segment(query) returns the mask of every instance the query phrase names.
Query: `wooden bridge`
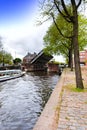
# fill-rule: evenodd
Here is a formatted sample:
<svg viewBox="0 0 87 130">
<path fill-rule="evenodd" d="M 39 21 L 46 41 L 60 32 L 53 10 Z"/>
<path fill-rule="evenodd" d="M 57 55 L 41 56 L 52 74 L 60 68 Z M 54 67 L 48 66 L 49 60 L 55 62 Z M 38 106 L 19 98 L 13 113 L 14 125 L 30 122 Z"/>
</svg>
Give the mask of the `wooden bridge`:
<svg viewBox="0 0 87 130">
<path fill-rule="evenodd" d="M 31 60 L 29 60 L 29 62 L 23 62 L 23 67 L 24 67 L 24 69 L 26 69 L 27 71 L 40 71 L 40 70 L 47 70 L 47 64 L 54 57 L 51 55 L 45 53 L 43 50 L 41 51 L 32 58 L 31 58 Z M 27 61 L 27 59 L 25 60 L 24 58 L 23 61 Z M 27 58 L 28 58 L 28 55 Z M 30 54 L 30 53 L 29 54 Z M 30 55 L 29 55 L 30 56 Z"/>
</svg>

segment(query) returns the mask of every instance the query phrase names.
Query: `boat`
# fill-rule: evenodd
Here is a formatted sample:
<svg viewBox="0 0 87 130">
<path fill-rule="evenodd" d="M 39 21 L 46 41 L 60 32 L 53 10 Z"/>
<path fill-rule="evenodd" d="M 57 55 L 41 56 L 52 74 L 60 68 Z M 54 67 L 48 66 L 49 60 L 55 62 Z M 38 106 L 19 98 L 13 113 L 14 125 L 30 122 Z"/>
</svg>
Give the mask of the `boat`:
<svg viewBox="0 0 87 130">
<path fill-rule="evenodd" d="M 24 73 L 26 72 L 22 72 L 21 70 L 1 70 L 0 73 L 0 82 L 2 82 L 13 79 L 21 77 L 26 74 Z"/>
</svg>

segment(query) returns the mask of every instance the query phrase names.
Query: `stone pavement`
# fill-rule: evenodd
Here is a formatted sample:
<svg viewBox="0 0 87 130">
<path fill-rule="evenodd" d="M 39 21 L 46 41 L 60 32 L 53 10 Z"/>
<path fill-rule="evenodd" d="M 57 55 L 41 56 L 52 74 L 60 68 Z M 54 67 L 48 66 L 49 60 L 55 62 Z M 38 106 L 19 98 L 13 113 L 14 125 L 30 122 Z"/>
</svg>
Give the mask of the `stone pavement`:
<svg viewBox="0 0 87 130">
<path fill-rule="evenodd" d="M 63 89 L 62 99 L 61 102 L 60 111 L 58 123 L 58 127 L 57 130 L 87 130 L 87 70 L 83 69 L 82 68 L 83 72 L 83 78 L 85 86 L 85 93 L 84 91 L 82 92 L 77 92 L 70 90 L 70 85 L 73 85 L 71 86 L 75 85 L 75 77 L 74 73 L 69 71 L 70 72 L 66 74 L 64 81 L 64 85 L 65 87 Z M 68 85 L 68 89 L 67 87 Z"/>
<path fill-rule="evenodd" d="M 79 92 L 77 91 L 76 93 L 75 80 L 75 73 L 70 71 L 71 70 L 67 69 L 64 71 L 63 72 L 60 79 L 57 84 L 55 88 L 42 113 L 33 129 L 34 130 L 87 130 L 87 67 L 83 67 L 82 70 L 82 76 L 85 88 L 84 91 Z"/>
</svg>

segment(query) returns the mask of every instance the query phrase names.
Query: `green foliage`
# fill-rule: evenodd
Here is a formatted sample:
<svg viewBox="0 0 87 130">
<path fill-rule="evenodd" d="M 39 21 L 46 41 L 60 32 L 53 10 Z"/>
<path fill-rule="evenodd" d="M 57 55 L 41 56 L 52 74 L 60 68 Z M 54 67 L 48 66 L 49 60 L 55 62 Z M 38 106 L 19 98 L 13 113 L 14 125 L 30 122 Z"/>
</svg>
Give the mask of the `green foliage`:
<svg viewBox="0 0 87 130">
<path fill-rule="evenodd" d="M 23 61 L 19 58 L 16 58 L 13 60 L 14 64 L 18 64 L 22 62 Z"/>
<path fill-rule="evenodd" d="M 48 30 L 45 36 L 44 37 L 44 41 L 45 43 L 44 44 L 46 48 L 44 49 L 47 50 L 54 54 L 59 54 L 57 55 L 61 54 L 65 56 L 65 58 L 68 52 L 68 47 L 70 46 L 71 42 L 70 40 L 63 37 L 61 35 L 58 31 L 54 23 L 53 23 Z M 69 24 L 60 16 L 62 15 L 58 15 L 56 22 L 57 24 L 60 28 L 62 33 L 65 35 L 71 34 L 70 27 L 71 29 L 71 24 Z"/>
<path fill-rule="evenodd" d="M 2 38 L 0 36 L 0 64 L 2 61 L 2 48 L 3 50 L 2 46 L 3 48 L 2 42 Z"/>
<path fill-rule="evenodd" d="M 4 55 L 4 63 L 7 64 L 11 65 L 12 63 L 13 58 L 10 53 L 7 53 L 7 51 Z"/>
<path fill-rule="evenodd" d="M 69 55 L 68 55 L 70 47 L 71 47 L 71 38 L 69 39 L 63 37 L 58 31 L 54 23 L 51 24 L 53 25 L 51 25 L 46 33 L 45 37 L 44 35 L 44 40 L 45 50 L 46 52 L 50 52 L 52 54 L 58 54 L 56 55 L 62 54 L 66 59 L 67 60 Z M 87 20 L 84 16 L 80 15 L 79 16 L 79 42 L 80 50 L 84 50 L 83 49 L 87 44 Z M 71 23 L 67 23 L 65 19 L 60 15 L 58 15 L 56 21 L 57 24 L 63 34 L 63 35 L 68 36 L 72 36 L 72 25 Z"/>
<path fill-rule="evenodd" d="M 12 60 L 13 58 L 10 53 L 7 52 L 3 50 L 4 51 L 0 51 L 0 63 L 1 65 L 4 61 L 4 64 L 8 64 L 11 65 L 12 64 Z"/>
<path fill-rule="evenodd" d="M 0 39 L 0 64 L 7 64 L 11 65 L 12 63 L 12 59 L 13 59 L 12 55 L 4 50 L 3 47 L 2 40 L 3 40 L 1 36 Z"/>
<path fill-rule="evenodd" d="M 87 92 L 87 90 L 86 89 L 76 88 L 76 85 L 74 84 L 69 84 L 65 86 L 65 90 L 66 89 L 73 92 Z"/>
<path fill-rule="evenodd" d="M 2 43 L 2 37 L 0 35 L 0 51 L 2 51 L 3 44 Z"/>
<path fill-rule="evenodd" d="M 79 15 L 78 20 L 79 18 L 79 36 L 78 37 L 80 50 L 83 50 L 86 45 L 87 47 L 87 17 L 86 19 L 83 15 Z"/>
<path fill-rule="evenodd" d="M 3 59 L 2 55 L 2 51 L 0 51 L 0 62 L 1 64 Z"/>
<path fill-rule="evenodd" d="M 85 92 L 85 90 L 80 88 L 72 88 L 71 90 L 74 92 Z"/>
</svg>

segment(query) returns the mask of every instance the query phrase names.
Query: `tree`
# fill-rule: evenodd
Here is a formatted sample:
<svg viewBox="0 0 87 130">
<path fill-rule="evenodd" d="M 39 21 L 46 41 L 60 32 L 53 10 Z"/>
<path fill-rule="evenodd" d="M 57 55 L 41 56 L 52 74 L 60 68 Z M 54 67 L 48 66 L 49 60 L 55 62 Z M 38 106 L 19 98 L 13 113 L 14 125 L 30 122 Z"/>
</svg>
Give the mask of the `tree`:
<svg viewBox="0 0 87 130">
<path fill-rule="evenodd" d="M 52 24 L 48 30 L 44 38 L 44 42 L 46 43 L 44 43 L 46 48 L 44 49 L 47 50 L 54 54 L 62 54 L 65 58 L 69 59 L 69 51 L 71 47 L 71 39 L 69 39 L 71 38 L 67 39 L 64 37 L 62 37 L 62 36 L 57 29 L 54 23 L 52 23 Z M 71 25 L 67 24 L 67 22 L 60 16 L 62 15 L 58 15 L 56 21 L 57 26 L 59 26 L 64 35 L 66 35 L 71 34 Z M 63 21 L 63 25 L 62 23 Z"/>
<path fill-rule="evenodd" d="M 1 51 L 3 46 L 2 43 L 2 37 L 0 37 L 0 53 Z"/>
<path fill-rule="evenodd" d="M 45 47 L 45 51 L 50 51 L 50 53 L 57 54 L 62 54 L 66 59 L 67 62 L 68 60 L 68 66 L 71 67 L 72 67 L 72 49 L 73 49 L 71 45 L 72 45 L 72 40 L 70 37 L 69 39 L 62 37 L 62 36 L 57 29 L 54 23 L 51 24 L 53 25 L 51 25 L 46 33 L 45 37 L 44 35 L 44 40 L 45 44 L 44 42 Z M 84 50 L 82 49 L 86 46 L 87 42 L 87 29 L 86 24 L 87 26 L 87 20 L 83 15 L 79 15 L 79 42 L 80 50 Z M 68 35 L 73 33 L 72 32 L 71 24 L 67 24 L 67 21 L 66 23 L 65 19 L 62 18 L 61 15 L 58 15 L 56 21 L 56 23 L 60 28 L 64 35 Z M 63 25 L 62 23 L 63 21 Z M 72 68 L 71 69 L 72 71 Z"/>
<path fill-rule="evenodd" d="M 0 37 L 0 65 L 2 63 L 3 59 L 3 48 L 2 41 L 2 37 Z"/>
<path fill-rule="evenodd" d="M 23 61 L 19 58 L 15 58 L 13 61 L 15 65 L 16 64 L 17 65 L 21 63 Z"/>
<path fill-rule="evenodd" d="M 0 51 L 0 65 L 2 62 L 2 51 Z"/>
<path fill-rule="evenodd" d="M 9 65 L 13 64 L 12 63 L 13 58 L 11 54 L 7 52 L 4 52 L 3 56 L 4 58 L 4 63 Z"/>
<path fill-rule="evenodd" d="M 13 58 L 10 53 L 7 52 L 3 50 L 1 51 L 0 52 L 0 63 L 4 66 L 6 64 L 12 65 L 10 64 L 12 64 L 12 60 Z"/>
<path fill-rule="evenodd" d="M 83 1 L 87 1 L 85 0 L 70 0 L 66 1 L 62 0 L 49 0 L 51 1 L 47 0 L 44 0 L 43 3 L 42 9 L 46 9 L 45 10 L 44 14 L 46 15 L 51 14 L 49 15 L 53 18 L 54 24 L 55 22 L 55 17 L 53 17 L 59 14 L 61 14 L 62 17 L 68 22 L 72 24 L 73 31 L 72 36 L 72 43 L 74 51 L 74 57 L 75 67 L 76 83 L 76 87 L 79 88 L 83 89 L 84 88 L 82 80 L 82 77 L 80 65 L 79 50 L 78 35 L 78 9 L 82 2 Z M 67 7 L 69 4 L 71 7 L 71 14 L 69 11 Z M 62 36 L 63 36 L 63 35 L 59 27 L 57 25 L 57 28 Z M 71 36 L 67 36 L 68 38 Z M 47 3 L 45 2 L 47 1 Z M 64 14 L 63 12 L 64 10 Z"/>
</svg>

